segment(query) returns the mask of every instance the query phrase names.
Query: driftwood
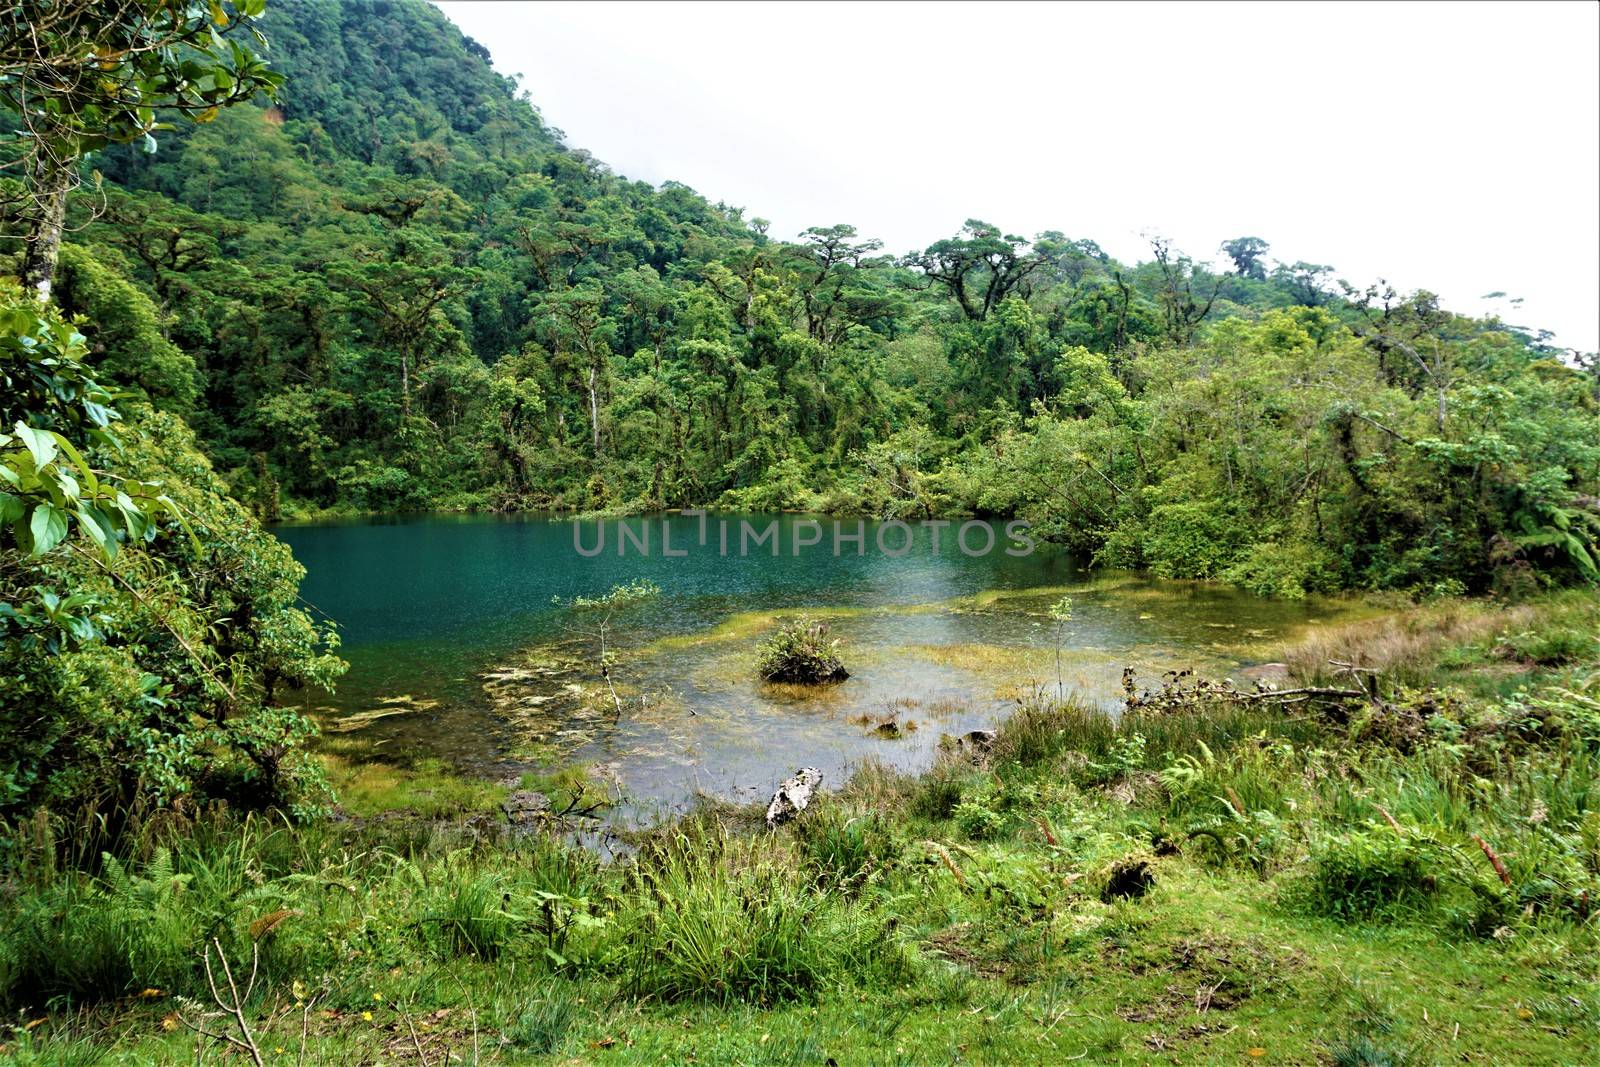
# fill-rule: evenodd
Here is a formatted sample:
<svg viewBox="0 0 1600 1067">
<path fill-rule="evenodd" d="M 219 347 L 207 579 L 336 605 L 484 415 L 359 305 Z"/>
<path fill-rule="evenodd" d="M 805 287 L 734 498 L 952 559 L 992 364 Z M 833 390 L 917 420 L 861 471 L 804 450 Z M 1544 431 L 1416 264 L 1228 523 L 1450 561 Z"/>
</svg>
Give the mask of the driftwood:
<svg viewBox="0 0 1600 1067">
<path fill-rule="evenodd" d="M 1309 699 L 1371 699 L 1371 694 L 1363 690 L 1329 687 L 1300 687 L 1302 688 L 1267 690 L 1250 693 L 1234 693 L 1231 698 L 1243 701 L 1276 702 L 1301 702 L 1292 698 Z"/>
<path fill-rule="evenodd" d="M 769 828 L 774 828 L 791 820 L 808 806 L 816 789 L 820 786 L 823 776 L 821 770 L 806 766 L 781 784 L 773 796 L 766 813 L 766 822 Z"/>
<path fill-rule="evenodd" d="M 1363 700 L 1381 707 L 1388 706 L 1377 696 L 1375 684 L 1364 682 L 1361 676 L 1372 672 L 1336 662 L 1341 674 L 1349 674 L 1361 688 L 1326 686 L 1307 686 L 1292 688 L 1274 688 L 1258 680 L 1253 690 L 1239 690 L 1230 680 L 1214 681 L 1195 677 L 1193 668 L 1166 672 L 1158 689 L 1151 691 L 1139 691 L 1134 669 L 1128 666 L 1123 672 L 1124 703 L 1127 709 L 1180 710 L 1193 706 L 1196 702 L 1213 701 L 1246 704 L 1291 705 L 1309 702 L 1342 702 L 1348 700 Z"/>
<path fill-rule="evenodd" d="M 501 805 L 509 821 L 515 824 L 523 824 L 534 821 L 551 814 L 551 802 L 545 794 L 530 790 L 519 790 L 511 793 Z"/>
</svg>

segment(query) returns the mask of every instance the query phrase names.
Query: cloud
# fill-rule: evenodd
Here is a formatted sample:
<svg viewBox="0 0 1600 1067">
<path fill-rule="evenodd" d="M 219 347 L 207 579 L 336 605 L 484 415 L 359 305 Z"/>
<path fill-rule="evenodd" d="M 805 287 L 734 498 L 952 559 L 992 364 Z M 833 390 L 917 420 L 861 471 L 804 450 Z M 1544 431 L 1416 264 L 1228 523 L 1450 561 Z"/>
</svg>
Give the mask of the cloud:
<svg viewBox="0 0 1600 1067">
<path fill-rule="evenodd" d="M 976 215 L 1017 233 L 1056 229 L 1132 259 L 1145 250 L 1138 234 L 1159 230 L 1196 258 L 1209 258 L 1223 239 L 1254 233 L 1272 242 L 1274 257 L 1330 264 L 1361 285 L 1382 276 L 1401 288 L 1429 287 L 1461 311 L 1509 307 L 1479 297 L 1496 289 L 1524 299 L 1511 321 L 1556 331 L 1559 342 L 1590 351 L 1600 345 L 1600 6 L 1570 4 L 1436 5 L 648 4 L 440 3 L 447 15 L 492 51 L 500 71 L 518 74 L 549 122 L 622 174 L 657 182 L 671 178 L 772 221 L 774 236 L 788 237 L 811 225 L 849 222 L 900 252 L 931 243 Z"/>
</svg>

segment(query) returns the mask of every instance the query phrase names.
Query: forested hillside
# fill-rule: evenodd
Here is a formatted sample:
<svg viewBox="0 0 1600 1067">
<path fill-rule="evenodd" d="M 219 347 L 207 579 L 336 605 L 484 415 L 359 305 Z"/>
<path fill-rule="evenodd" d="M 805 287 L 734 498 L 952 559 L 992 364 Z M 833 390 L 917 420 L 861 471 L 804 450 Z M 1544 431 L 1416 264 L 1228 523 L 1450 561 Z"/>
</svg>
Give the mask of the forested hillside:
<svg viewBox="0 0 1600 1067">
<path fill-rule="evenodd" d="M 1243 236 L 1222 245 L 1233 269 L 1220 272 L 1155 237 L 1148 262 L 1120 264 L 1096 246 L 1082 205 L 1061 204 L 1063 232 L 1021 237 L 974 219 L 931 247 L 899 256 L 871 238 L 871 220 L 818 225 L 793 244 L 769 238 L 764 222 L 678 185 L 630 181 L 563 141 L 489 64 L 488 53 L 421 0 L 278 0 L 260 21 L 282 91 L 161 135 L 153 152 L 128 144 L 97 155 L 104 195 L 78 194 L 57 288 L 62 306 L 96 320 L 102 372 L 188 419 L 234 495 L 266 520 L 337 510 L 572 508 L 638 511 L 702 504 L 901 515 L 1018 514 L 1100 561 L 1186 577 L 1224 578 L 1279 595 L 1351 586 L 1483 589 L 1536 579 L 1595 578 L 1600 376 L 1522 331 L 1453 315 L 1428 294 L 1349 288 L 1327 265 L 1276 262 L 1266 241 Z"/>
</svg>

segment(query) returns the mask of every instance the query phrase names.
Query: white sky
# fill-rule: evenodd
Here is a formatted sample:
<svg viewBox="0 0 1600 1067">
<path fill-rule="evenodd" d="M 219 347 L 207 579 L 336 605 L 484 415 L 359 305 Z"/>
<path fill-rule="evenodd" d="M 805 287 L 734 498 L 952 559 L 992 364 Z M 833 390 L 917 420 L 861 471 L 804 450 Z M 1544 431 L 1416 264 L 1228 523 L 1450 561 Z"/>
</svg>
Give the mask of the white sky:
<svg viewBox="0 0 1600 1067">
<path fill-rule="evenodd" d="M 527 89 L 548 122 L 621 174 L 658 183 L 671 178 L 772 222 L 772 235 L 789 239 L 808 226 L 848 222 L 900 254 L 952 234 L 970 216 L 1028 236 L 1048 228 L 1095 240 L 1120 259 L 1148 258 L 1141 232 L 1162 232 L 1197 259 L 1211 259 L 1221 240 L 1247 234 L 1270 240 L 1275 258 L 1325 263 L 1361 286 L 1382 276 L 1400 288 L 1430 287 L 1459 311 L 1500 310 L 1509 323 L 1555 330 L 1559 344 L 1600 349 L 1600 6 L 1593 3 L 1439 4 L 756 4 L 440 2 L 439 6 Z M 1526 300 L 1520 308 L 1477 298 L 1497 290 Z"/>
</svg>

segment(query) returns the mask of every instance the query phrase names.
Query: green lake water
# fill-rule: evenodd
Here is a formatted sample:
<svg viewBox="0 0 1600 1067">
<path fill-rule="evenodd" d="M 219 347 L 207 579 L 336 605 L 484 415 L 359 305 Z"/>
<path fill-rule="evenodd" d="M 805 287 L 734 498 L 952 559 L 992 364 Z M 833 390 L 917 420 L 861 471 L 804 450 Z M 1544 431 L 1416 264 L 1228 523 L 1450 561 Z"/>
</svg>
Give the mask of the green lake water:
<svg viewBox="0 0 1600 1067">
<path fill-rule="evenodd" d="M 864 544 L 844 539 L 835 555 L 832 518 L 677 516 L 624 520 L 636 536 L 618 551 L 619 523 L 523 516 L 435 516 L 276 528 L 308 570 L 302 593 L 309 605 L 339 622 L 351 669 L 335 695 L 312 698 L 329 736 L 353 742 L 375 759 L 443 758 L 466 771 L 498 777 L 561 760 L 582 761 L 636 810 L 676 808 L 698 790 L 741 801 L 765 796 L 800 765 L 817 766 L 834 783 L 866 759 L 915 771 L 933 760 L 941 735 L 995 726 L 1034 686 L 1057 687 L 1055 634 L 1047 608 L 1063 594 L 1073 597 L 1073 617 L 1062 633 L 1062 683 L 1114 712 L 1125 665 L 1151 683 L 1165 670 L 1187 667 L 1222 676 L 1263 661 L 1279 641 L 1353 610 L 1334 601 L 1267 601 L 1218 586 L 1086 569 L 1079 560 L 1043 545 L 1025 556 L 1000 524 L 969 528 L 962 552 L 955 528 L 889 527 L 879 548 L 878 523 L 863 523 Z M 765 685 L 754 674 L 756 647 L 780 616 L 805 611 L 823 615 L 842 644 L 850 679 L 818 690 Z M 660 586 L 660 596 L 617 613 L 612 622 L 620 716 L 595 666 L 594 614 L 552 602 L 599 594 L 640 577 Z M 779 554 L 767 543 L 741 545 L 741 521 L 758 534 L 776 522 Z M 886 739 L 877 725 L 893 720 L 900 736 Z M 855 520 L 839 520 L 845 536 L 858 532 Z M 726 555 L 721 548 L 721 521 L 730 528 Z M 663 524 L 675 553 L 663 554 Z"/>
</svg>

